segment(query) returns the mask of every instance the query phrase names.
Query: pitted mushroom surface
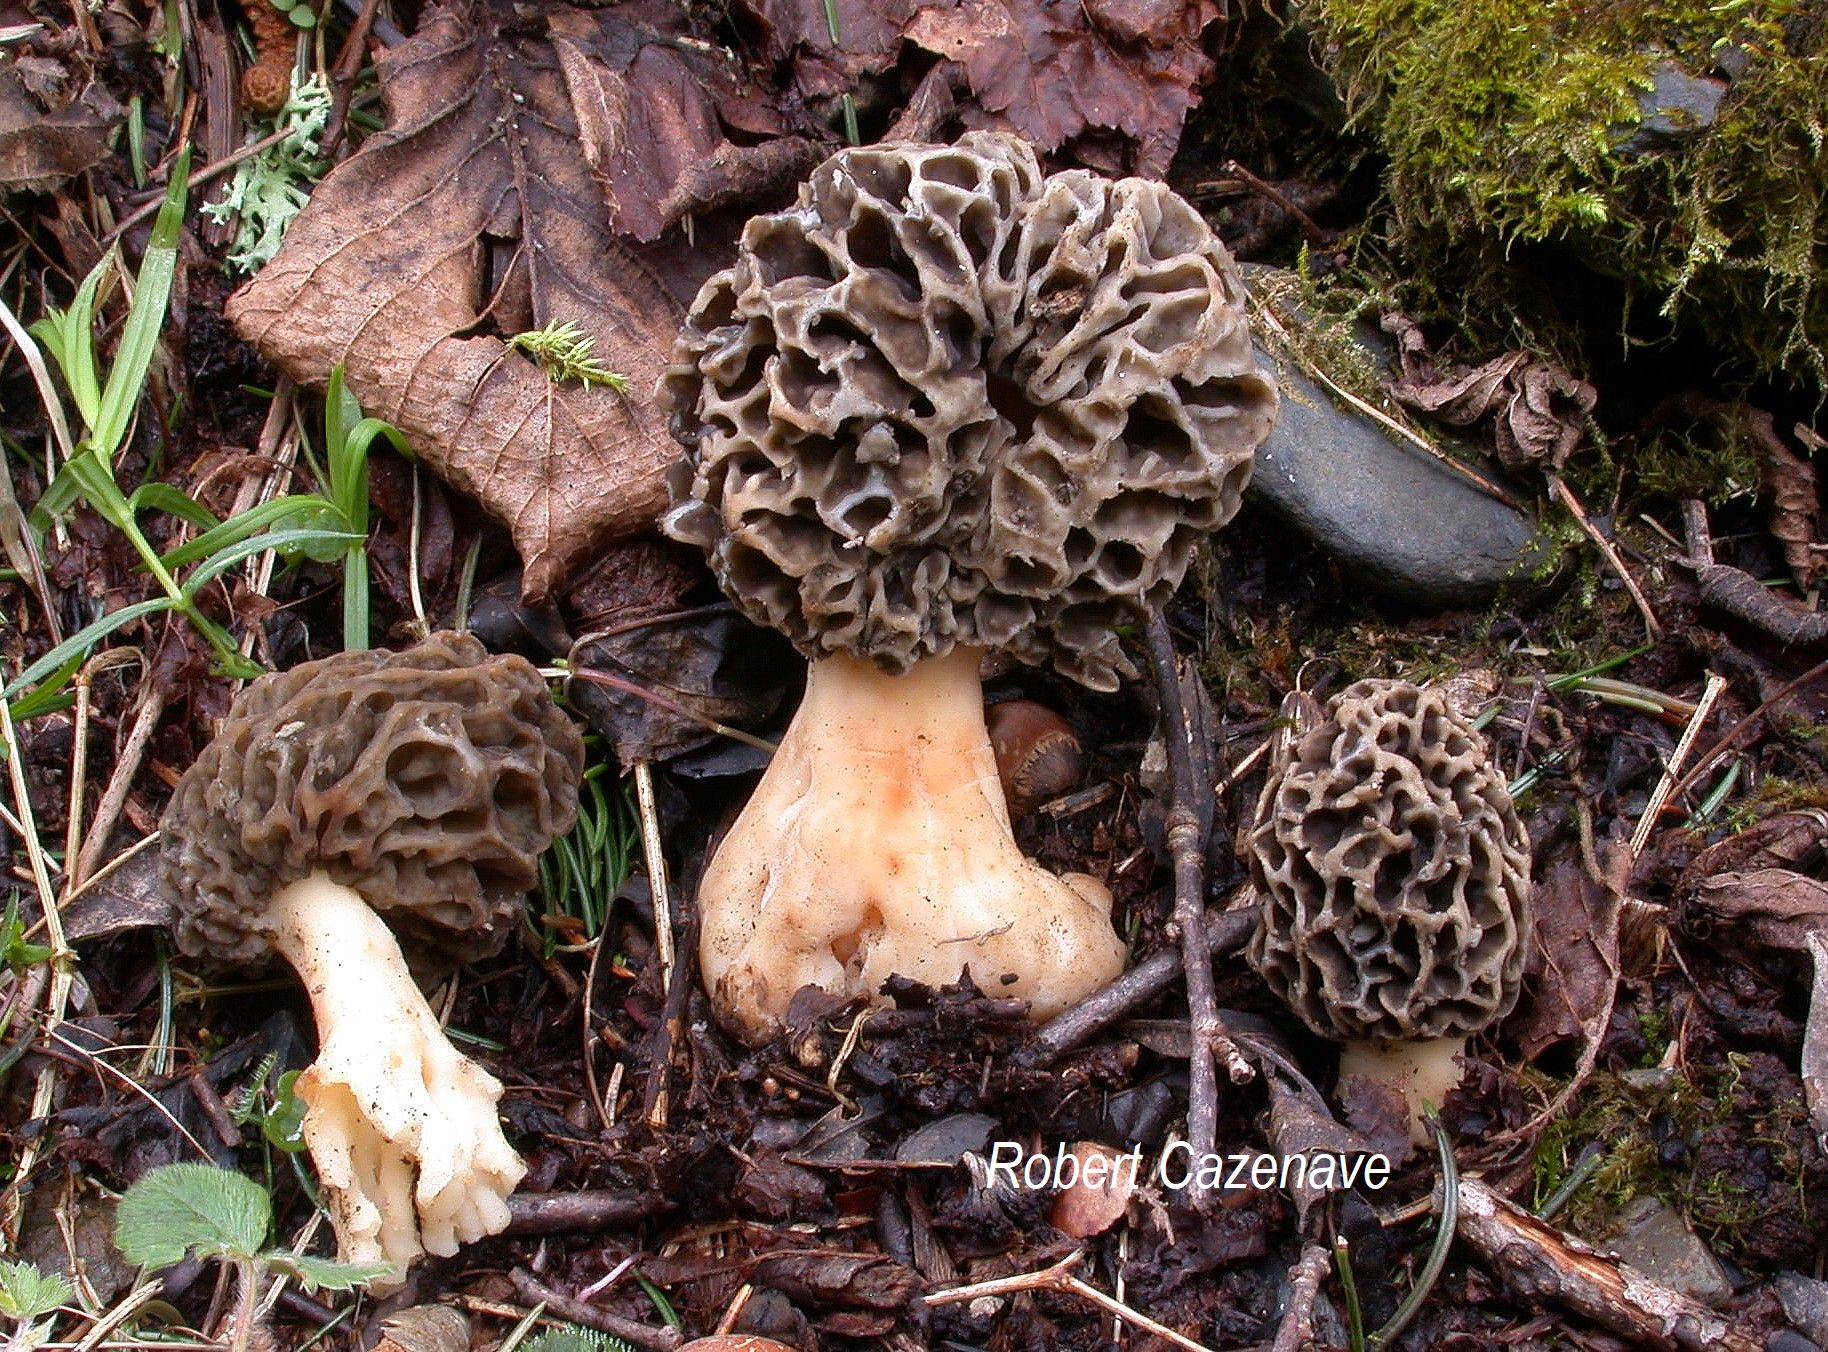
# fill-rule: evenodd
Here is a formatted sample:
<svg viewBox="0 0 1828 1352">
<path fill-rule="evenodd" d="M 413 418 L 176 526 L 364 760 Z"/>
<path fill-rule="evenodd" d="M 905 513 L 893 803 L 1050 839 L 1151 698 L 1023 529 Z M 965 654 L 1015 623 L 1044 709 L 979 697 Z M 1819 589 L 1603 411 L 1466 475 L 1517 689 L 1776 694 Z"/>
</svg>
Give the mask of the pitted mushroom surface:
<svg viewBox="0 0 1828 1352">
<path fill-rule="evenodd" d="M 1530 860 L 1527 834 L 1478 731 L 1451 710 L 1441 692 L 1405 682 L 1366 680 L 1344 689 L 1322 712 L 1303 696 L 1291 699 L 1292 728 L 1279 739 L 1249 838 L 1249 862 L 1261 900 L 1261 923 L 1249 947 L 1250 959 L 1270 986 L 1313 1031 L 1360 1048 L 1392 1050 L 1400 1044 L 1444 1043 L 1446 1062 L 1426 1090 L 1436 1104 L 1458 1078 L 1450 1059 L 1467 1037 L 1507 1014 L 1518 996 L 1529 928 Z M 1368 1053 L 1355 1053 L 1348 1070 L 1369 1070 Z"/>
<path fill-rule="evenodd" d="M 692 307 L 667 384 L 679 436 L 693 450 L 678 470 L 668 532 L 705 548 L 728 595 L 756 622 L 782 630 L 808 659 L 849 652 L 895 674 L 955 646 L 1000 648 L 1108 691 L 1126 666 L 1113 631 L 1171 596 L 1202 536 L 1233 516 L 1276 405 L 1273 387 L 1254 366 L 1238 270 L 1198 213 L 1163 184 L 1073 171 L 1044 178 L 1031 147 L 1012 136 L 973 132 L 954 146 L 888 145 L 843 152 L 814 172 L 795 209 L 749 222 L 736 265 L 708 282 Z"/>
<path fill-rule="evenodd" d="M 701 965 L 721 1018 L 751 1041 L 768 1037 L 803 983 L 844 995 L 874 995 L 890 974 L 947 982 L 968 968 L 983 989 L 1026 997 L 1037 1017 L 1055 1012 L 1114 976 L 1123 963 L 1104 887 L 1092 878 L 1055 879 L 1015 847 L 984 724 L 977 659 L 993 647 L 1108 691 L 1128 668 L 1114 632 L 1171 596 L 1203 534 L 1231 518 L 1275 409 L 1274 385 L 1255 368 L 1237 269 L 1197 212 L 1160 183 L 1044 173 L 1031 147 L 1008 135 L 973 133 L 952 146 L 893 144 L 842 151 L 814 172 L 793 209 L 749 222 L 735 266 L 708 281 L 691 309 L 665 388 L 687 456 L 675 470 L 668 532 L 704 548 L 723 589 L 752 620 L 781 629 L 813 664 L 805 700 L 749 806 L 715 853 L 701 885 Z"/>
<path fill-rule="evenodd" d="M 530 664 L 517 657 L 491 657 L 468 635 L 438 634 L 406 652 L 348 652 L 264 677 L 239 695 L 216 738 L 181 779 L 162 822 L 163 872 L 177 899 L 180 950 L 221 964 L 253 967 L 279 954 L 299 972 L 312 999 L 321 1052 L 296 1085 L 308 1109 L 302 1130 L 327 1192 L 343 1257 L 403 1269 L 424 1249 L 443 1255 L 506 1224 L 506 1198 L 525 1171 L 495 1116 L 501 1085 L 450 1045 L 408 970 L 400 943 L 433 968 L 495 952 L 512 931 L 514 912 L 535 880 L 537 855 L 574 820 L 582 741 Z"/>
</svg>

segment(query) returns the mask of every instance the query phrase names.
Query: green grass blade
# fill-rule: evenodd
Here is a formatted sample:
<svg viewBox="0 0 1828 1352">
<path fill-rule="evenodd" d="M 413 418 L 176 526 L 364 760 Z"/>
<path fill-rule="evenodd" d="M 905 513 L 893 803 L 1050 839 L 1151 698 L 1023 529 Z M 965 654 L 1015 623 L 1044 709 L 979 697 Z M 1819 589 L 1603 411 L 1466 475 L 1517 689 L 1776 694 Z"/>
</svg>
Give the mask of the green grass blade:
<svg viewBox="0 0 1828 1352">
<path fill-rule="evenodd" d="M 215 515 L 181 490 L 170 484 L 155 480 L 143 484 L 127 497 L 128 508 L 135 517 L 147 510 L 160 511 L 180 518 L 207 531 L 219 524 Z"/>
<path fill-rule="evenodd" d="M 67 310 L 53 309 L 29 327 L 29 331 L 54 358 L 62 374 L 84 428 L 93 428 L 99 416 L 101 392 L 93 335 L 96 298 L 100 282 L 115 263 L 118 249 L 111 247 L 80 285 Z"/>
<path fill-rule="evenodd" d="M 92 428 L 91 439 L 103 457 L 111 459 L 120 446 L 143 393 L 145 379 L 162 330 L 177 263 L 187 189 L 190 153 L 187 146 L 176 159 L 163 205 L 156 218 L 140 268 L 135 293 Z"/>
<path fill-rule="evenodd" d="M 317 494 L 283 496 L 255 507 L 211 528 L 190 541 L 169 551 L 160 558 L 167 568 L 174 569 L 208 558 L 220 549 L 239 542 L 258 532 L 265 531 L 292 517 L 317 512 L 330 516 L 335 511 L 329 500 Z"/>
<path fill-rule="evenodd" d="M 303 528 L 266 532 L 223 549 L 203 563 L 188 576 L 181 590 L 187 599 L 193 599 L 203 586 L 228 569 L 269 549 L 282 553 L 308 546 L 336 544 L 346 547 L 350 542 L 361 538 L 348 532 Z"/>
<path fill-rule="evenodd" d="M 129 605 L 102 617 L 62 642 L 27 667 L 0 692 L 0 698 L 12 699 L 21 689 L 32 686 L 51 673 L 67 665 L 72 655 L 80 659 L 100 639 L 134 621 L 172 607 L 172 599 L 161 596 Z"/>
</svg>

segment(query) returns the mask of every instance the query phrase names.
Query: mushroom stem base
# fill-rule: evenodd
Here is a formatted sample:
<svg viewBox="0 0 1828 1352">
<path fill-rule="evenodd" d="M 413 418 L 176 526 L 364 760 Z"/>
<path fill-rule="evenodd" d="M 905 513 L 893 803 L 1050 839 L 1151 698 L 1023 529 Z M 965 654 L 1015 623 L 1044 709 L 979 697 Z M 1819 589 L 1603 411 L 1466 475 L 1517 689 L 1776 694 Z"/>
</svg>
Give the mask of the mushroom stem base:
<svg viewBox="0 0 1828 1352">
<path fill-rule="evenodd" d="M 805 698 L 754 795 L 713 855 L 699 889 L 701 969 L 720 1018 L 743 1038 L 758 1043 L 779 1031 L 794 993 L 809 984 L 841 997 L 879 997 L 883 981 L 896 974 L 933 985 L 955 982 L 967 968 L 985 993 L 1027 998 L 1036 1017 L 1050 1017 L 1120 973 L 1126 952 L 1109 921 L 1110 895 L 1086 874 L 1057 877 L 1024 857 L 1014 839 L 984 715 L 976 649 L 956 649 L 893 676 L 848 655 L 826 657 L 811 666 Z"/>
<path fill-rule="evenodd" d="M 1408 1109 L 1411 1140 L 1422 1145 L 1431 1139 L 1425 1118 L 1427 1108 L 1438 1109 L 1460 1082 L 1464 1070 L 1458 1058 L 1465 1052 L 1465 1037 L 1404 1042 L 1347 1041 L 1342 1049 L 1339 1065 L 1339 1077 L 1360 1076 L 1378 1081 L 1401 1092 Z"/>
<path fill-rule="evenodd" d="M 311 998 L 321 1051 L 295 1085 L 307 1108 L 302 1132 L 326 1192 L 343 1260 L 392 1265 L 396 1276 L 374 1284 L 385 1291 L 423 1251 L 451 1255 L 460 1244 L 498 1232 L 508 1224 L 507 1198 L 526 1171 L 502 1132 L 496 1109 L 501 1083 L 453 1048 L 409 972 L 393 933 L 356 892 L 316 873 L 277 892 L 263 917 L 271 943 L 299 973 Z"/>
</svg>

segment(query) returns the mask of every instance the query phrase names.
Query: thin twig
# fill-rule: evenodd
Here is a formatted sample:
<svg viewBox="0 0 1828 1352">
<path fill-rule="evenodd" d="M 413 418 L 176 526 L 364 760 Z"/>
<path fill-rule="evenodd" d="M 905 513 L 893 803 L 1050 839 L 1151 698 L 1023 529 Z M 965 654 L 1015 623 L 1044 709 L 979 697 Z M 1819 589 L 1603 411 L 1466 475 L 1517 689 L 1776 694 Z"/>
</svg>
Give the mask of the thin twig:
<svg viewBox="0 0 1828 1352">
<path fill-rule="evenodd" d="M 1197 782 L 1191 740 L 1195 732 L 1188 717 L 1180 667 L 1165 619 L 1158 610 L 1150 618 L 1146 632 L 1146 647 L 1161 706 L 1161 719 L 1171 787 L 1165 832 L 1174 871 L 1173 921 L 1179 933 L 1193 1043 L 1190 1067 L 1188 1137 L 1196 1157 L 1215 1150 L 1218 1101 L 1217 1062 L 1223 1061 L 1234 1084 L 1249 1079 L 1252 1071 L 1227 1034 L 1218 1013 L 1208 937 L 1204 926 L 1205 857 L 1206 839 L 1195 795 L 1212 793 L 1211 785 Z"/>
<path fill-rule="evenodd" d="M 212 181 L 241 162 L 254 156 L 295 133 L 289 126 L 242 147 L 228 155 L 192 173 L 188 180 L 187 197 L 194 195 L 196 189 Z M 124 219 L 100 241 L 104 245 L 111 243 L 155 213 L 163 204 L 165 194 L 160 193 Z M 185 138 L 179 137 L 177 144 L 183 144 Z"/>
<path fill-rule="evenodd" d="M 1082 1260 L 1084 1250 L 1076 1250 L 1050 1267 L 1033 1272 L 954 1287 L 927 1295 L 923 1299 L 928 1306 L 964 1302 L 1041 1290 L 1079 1296 L 1125 1322 L 1192 1352 L 1212 1352 L 1209 1348 L 1115 1299 L 1073 1275 L 1072 1271 Z"/>
<path fill-rule="evenodd" d="M 519 1298 L 534 1304 L 544 1304 L 548 1310 L 563 1319 L 626 1341 L 655 1352 L 672 1352 L 684 1342 L 679 1330 L 670 1327 L 656 1328 L 627 1319 L 565 1295 L 544 1284 L 523 1268 L 515 1268 L 508 1274 Z"/>
<path fill-rule="evenodd" d="M 1271 202 L 1291 217 L 1321 250 L 1331 249 L 1337 241 L 1337 236 L 1323 229 L 1301 208 L 1278 188 L 1245 168 L 1236 159 L 1227 160 L 1219 166 L 1218 173 L 1236 178 L 1252 191 Z"/>
<path fill-rule="evenodd" d="M 1642 851 L 1656 825 L 1665 804 L 1669 800 L 1671 786 L 1686 760 L 1717 699 L 1728 683 L 1717 673 L 1709 672 L 1703 693 L 1697 702 L 1693 714 L 1674 749 L 1630 839 L 1629 853 L 1634 862 Z"/>
<path fill-rule="evenodd" d="M 1011 1060 L 1017 1069 L 1041 1070 L 1175 984 L 1183 976 L 1183 957 L 1177 948 L 1164 948 L 1042 1026 Z M 1244 947 L 1258 923 L 1256 907 L 1229 907 L 1205 911 L 1209 955 L 1214 958 L 1226 956 Z"/>
<path fill-rule="evenodd" d="M 165 707 L 164 695 L 150 679 L 143 684 L 139 708 L 118 756 L 115 767 L 84 839 L 67 884 L 73 891 L 94 870 L 125 804 L 145 752 Z"/>
<path fill-rule="evenodd" d="M 776 750 L 775 744 L 754 735 L 712 719 L 668 697 L 635 682 L 594 668 L 571 667 L 568 678 L 596 684 L 634 696 L 694 722 L 709 731 L 769 753 Z"/>
<path fill-rule="evenodd" d="M 1615 548 L 1599 531 L 1576 496 L 1558 474 L 1550 473 L 1546 477 L 1552 491 L 1560 500 L 1621 580 L 1644 619 L 1649 636 L 1653 639 L 1661 639 L 1663 630 L 1639 586 Z"/>
<path fill-rule="evenodd" d="M 1330 1264 L 1329 1252 L 1319 1244 L 1308 1243 L 1289 1275 L 1290 1292 L 1284 1313 L 1271 1347 L 1271 1352 L 1304 1352 L 1315 1343 L 1314 1310 L 1318 1298 L 1319 1286 Z"/>
</svg>

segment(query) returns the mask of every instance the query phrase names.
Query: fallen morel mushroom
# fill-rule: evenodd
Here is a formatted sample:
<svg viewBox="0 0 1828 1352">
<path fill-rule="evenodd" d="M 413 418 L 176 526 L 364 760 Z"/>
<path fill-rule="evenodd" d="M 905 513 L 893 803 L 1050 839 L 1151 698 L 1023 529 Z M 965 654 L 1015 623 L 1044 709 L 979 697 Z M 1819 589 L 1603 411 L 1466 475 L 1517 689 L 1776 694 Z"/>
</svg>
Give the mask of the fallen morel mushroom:
<svg viewBox="0 0 1828 1352">
<path fill-rule="evenodd" d="M 1053 877 L 1016 847 L 986 728 L 978 671 L 983 650 L 999 648 L 1107 691 L 1128 668 L 1114 633 L 1170 597 L 1203 535 L 1232 517 L 1275 406 L 1274 386 L 1255 368 L 1236 267 L 1195 210 L 1161 184 L 1074 172 L 1044 177 L 1032 148 L 1014 137 L 974 132 L 954 146 L 895 144 L 843 151 L 816 170 L 793 209 L 749 222 L 735 266 L 708 281 L 693 304 L 666 387 L 687 457 L 676 471 L 669 533 L 704 547 L 723 589 L 750 619 L 782 630 L 812 663 L 805 699 L 751 802 L 715 852 L 700 887 L 701 967 L 721 1019 L 753 1042 L 772 1034 L 801 986 L 872 997 L 891 974 L 940 985 L 967 970 L 985 991 L 1025 997 L 1038 1018 L 1058 1011 L 1117 974 L 1124 960 L 1102 884 L 1083 876 Z"/>
<path fill-rule="evenodd" d="M 1412 1134 L 1420 1138 L 1424 1106 L 1439 1105 L 1461 1078 L 1457 1059 L 1469 1037 L 1508 1013 L 1518 995 L 1529 930 L 1530 858 L 1527 834 L 1478 732 L 1451 710 L 1441 692 L 1400 681 L 1365 680 L 1348 687 L 1321 712 L 1306 695 L 1293 695 L 1283 708 L 1293 725 L 1280 736 L 1247 845 L 1252 876 L 1260 896 L 1260 923 L 1247 952 L 1266 982 L 1315 1033 L 1344 1041 L 1340 1075 L 1366 1075 L 1398 1088 L 1410 1106 Z"/>
<path fill-rule="evenodd" d="M 312 1001 L 321 1051 L 295 1086 L 307 1109 L 302 1131 L 326 1192 L 343 1259 L 392 1264 L 398 1276 L 424 1249 L 441 1255 L 505 1227 L 508 1197 L 525 1171 L 496 1117 L 501 1084 L 452 1047 L 408 970 L 401 943 L 432 966 L 470 960 L 498 951 L 536 877 L 536 857 L 575 817 L 582 742 L 532 666 L 519 657 L 492 657 L 469 635 L 442 633 L 404 652 L 350 651 L 261 678 L 240 694 L 217 736 L 179 782 L 162 823 L 163 871 L 178 905 L 177 943 L 185 954 L 252 968 L 277 953 L 298 970 Z"/>
</svg>

